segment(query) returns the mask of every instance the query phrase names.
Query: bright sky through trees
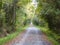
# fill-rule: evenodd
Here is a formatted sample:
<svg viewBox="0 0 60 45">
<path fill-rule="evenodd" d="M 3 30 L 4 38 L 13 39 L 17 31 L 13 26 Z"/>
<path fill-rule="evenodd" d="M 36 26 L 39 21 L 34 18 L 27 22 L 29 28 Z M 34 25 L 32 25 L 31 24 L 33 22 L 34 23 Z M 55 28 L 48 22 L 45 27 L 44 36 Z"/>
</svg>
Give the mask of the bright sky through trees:
<svg viewBox="0 0 60 45">
<path fill-rule="evenodd" d="M 32 4 L 33 4 L 35 8 L 37 8 L 37 4 L 38 4 L 36 0 L 32 0 Z"/>
<path fill-rule="evenodd" d="M 28 3 L 26 7 L 26 9 L 27 17 L 32 20 L 33 20 L 33 18 L 35 15 L 35 11 L 37 7 L 37 3 L 38 4 L 36 0 L 32 0 L 32 2 Z"/>
</svg>

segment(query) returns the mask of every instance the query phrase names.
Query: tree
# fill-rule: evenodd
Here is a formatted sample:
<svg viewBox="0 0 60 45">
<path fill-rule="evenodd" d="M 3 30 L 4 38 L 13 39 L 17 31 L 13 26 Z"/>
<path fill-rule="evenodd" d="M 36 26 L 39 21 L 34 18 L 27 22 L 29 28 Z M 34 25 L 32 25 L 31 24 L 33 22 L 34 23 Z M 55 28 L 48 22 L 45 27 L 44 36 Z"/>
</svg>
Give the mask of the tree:
<svg viewBox="0 0 60 45">
<path fill-rule="evenodd" d="M 43 18 L 48 24 L 48 27 L 54 32 L 60 34 L 60 27 L 59 29 L 60 25 L 60 19 L 59 21 L 60 17 L 60 7 L 59 3 L 60 5 L 60 0 L 48 0 L 50 1 L 46 0 L 38 0 L 39 3 L 38 6 L 37 10 L 40 9 L 38 12 L 40 12 L 37 14 L 41 17 L 39 18 Z M 43 8 L 40 8 L 41 7 Z"/>
</svg>

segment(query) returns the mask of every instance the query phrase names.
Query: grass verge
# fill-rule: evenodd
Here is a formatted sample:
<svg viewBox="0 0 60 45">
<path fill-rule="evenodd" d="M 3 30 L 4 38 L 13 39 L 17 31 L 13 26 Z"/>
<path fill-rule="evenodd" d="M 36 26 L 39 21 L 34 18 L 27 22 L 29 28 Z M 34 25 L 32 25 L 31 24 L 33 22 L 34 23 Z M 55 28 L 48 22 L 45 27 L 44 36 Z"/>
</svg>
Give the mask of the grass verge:
<svg viewBox="0 0 60 45">
<path fill-rule="evenodd" d="M 40 31 L 41 30 L 47 35 L 48 39 L 52 41 L 54 45 L 59 45 L 58 41 L 56 41 L 58 37 L 58 35 L 52 32 L 52 31 L 45 27 L 40 27 Z"/>
<path fill-rule="evenodd" d="M 20 32 L 24 31 L 27 26 L 26 27 L 20 28 L 15 32 L 11 34 L 8 35 L 8 36 L 1 38 L 0 39 L 0 45 L 3 45 L 7 42 L 11 40 L 17 36 Z"/>
</svg>

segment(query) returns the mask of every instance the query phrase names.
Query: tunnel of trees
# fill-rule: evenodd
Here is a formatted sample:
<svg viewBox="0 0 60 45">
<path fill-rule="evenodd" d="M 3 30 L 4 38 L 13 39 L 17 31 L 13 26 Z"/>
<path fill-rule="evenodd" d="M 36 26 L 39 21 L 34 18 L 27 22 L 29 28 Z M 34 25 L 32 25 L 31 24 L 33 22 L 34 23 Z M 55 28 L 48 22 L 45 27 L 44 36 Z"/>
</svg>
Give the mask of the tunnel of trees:
<svg viewBox="0 0 60 45">
<path fill-rule="evenodd" d="M 43 27 L 47 27 L 45 26 L 47 25 L 49 29 L 50 30 L 59 36 L 60 36 L 60 0 L 36 0 L 38 4 L 37 5 L 37 9 L 36 7 L 35 14 L 31 14 L 30 18 L 28 15 L 29 15 L 28 12 L 26 13 L 26 11 L 25 11 L 28 3 L 28 6 L 31 1 L 32 0 L 0 0 L 0 38 L 3 37 L 4 37 L 12 33 L 16 32 L 17 29 L 21 27 L 23 27 L 27 25 L 31 22 L 31 15 L 33 20 L 32 21 L 35 25 Z M 31 12 L 29 12 L 30 13 L 35 11 L 33 11 L 34 9 L 33 5 L 32 7 L 29 7 L 33 9 Z M 58 40 L 60 43 L 60 38 Z M 29 8 L 28 10 L 30 10 Z M 35 16 L 32 16 L 33 15 Z"/>
</svg>

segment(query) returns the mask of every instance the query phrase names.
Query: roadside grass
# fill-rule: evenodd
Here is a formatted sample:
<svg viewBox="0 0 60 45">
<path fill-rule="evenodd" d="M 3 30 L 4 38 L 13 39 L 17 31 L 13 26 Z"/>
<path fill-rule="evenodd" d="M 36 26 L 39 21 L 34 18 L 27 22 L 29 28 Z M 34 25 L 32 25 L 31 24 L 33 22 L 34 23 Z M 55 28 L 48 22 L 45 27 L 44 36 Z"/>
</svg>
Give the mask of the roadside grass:
<svg viewBox="0 0 60 45">
<path fill-rule="evenodd" d="M 16 32 L 13 33 L 8 35 L 8 36 L 1 38 L 0 39 L 0 45 L 3 45 L 17 36 L 20 32 L 24 31 L 27 27 L 26 25 L 26 27 L 18 28 Z"/>
<path fill-rule="evenodd" d="M 40 29 L 41 30 L 47 35 L 49 40 L 51 40 L 54 45 L 60 45 L 57 40 L 59 38 L 60 38 L 59 36 L 47 28 L 45 27 L 39 27 Z"/>
</svg>

